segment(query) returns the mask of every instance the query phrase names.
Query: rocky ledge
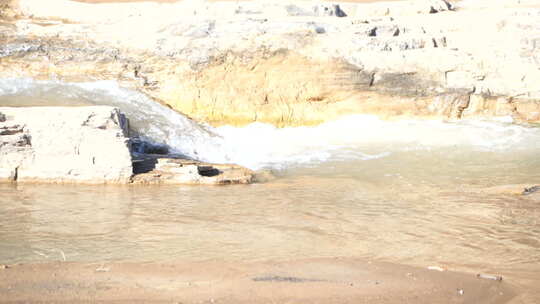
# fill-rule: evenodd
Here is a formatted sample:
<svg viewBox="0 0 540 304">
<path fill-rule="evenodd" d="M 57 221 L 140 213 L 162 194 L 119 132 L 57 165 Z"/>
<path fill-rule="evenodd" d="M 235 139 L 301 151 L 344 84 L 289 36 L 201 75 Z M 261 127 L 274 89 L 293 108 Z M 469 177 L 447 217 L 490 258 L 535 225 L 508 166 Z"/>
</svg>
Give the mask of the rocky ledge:
<svg viewBox="0 0 540 304">
<path fill-rule="evenodd" d="M 22 108 L 0 107 L 0 182 L 90 183 L 153 184 L 245 184 L 253 182 L 254 174 L 251 170 L 234 165 L 216 165 L 164 155 L 149 155 L 132 152 L 132 140 L 129 136 L 129 121 L 117 108 L 105 106 L 92 106 L 90 107 L 26 107 Z"/>
<path fill-rule="evenodd" d="M 158 155 L 145 155 L 141 158 L 137 159 L 134 163 L 134 170 L 135 174 L 132 179 L 132 183 L 141 184 L 217 184 L 223 185 L 226 184 L 246 184 L 251 183 L 254 179 L 253 171 L 237 165 L 221 164 L 212 164 L 196 161 L 178 158 L 165 157 Z"/>
<path fill-rule="evenodd" d="M 279 126 L 317 124 L 345 114 L 365 113 L 388 117 L 419 117 L 445 119 L 510 116 L 519 121 L 540 122 L 540 27 L 538 22 L 540 7 L 537 0 L 411 0 L 380 2 L 255 1 L 211 2 L 200 0 L 135 2 L 48 0 L 1 0 L 0 38 L 0 77 L 26 77 L 72 81 L 117 80 L 125 87 L 135 89 L 197 120 L 215 124 L 243 124 L 255 121 L 268 122 Z"/>
</svg>

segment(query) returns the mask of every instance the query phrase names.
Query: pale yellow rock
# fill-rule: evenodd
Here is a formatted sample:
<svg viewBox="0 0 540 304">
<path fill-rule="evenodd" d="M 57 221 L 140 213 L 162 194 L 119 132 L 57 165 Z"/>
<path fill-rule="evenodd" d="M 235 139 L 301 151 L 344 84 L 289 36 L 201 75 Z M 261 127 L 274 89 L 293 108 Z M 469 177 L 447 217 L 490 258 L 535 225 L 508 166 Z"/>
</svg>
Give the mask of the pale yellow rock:
<svg viewBox="0 0 540 304">
<path fill-rule="evenodd" d="M 174 3 L 139 2 L 90 4 L 64 0 L 19 0 L 12 10 L 22 16 L 0 27 L 0 77 L 28 77 L 69 81 L 118 80 L 125 87 L 135 89 L 195 119 L 216 125 L 227 124 L 241 125 L 255 121 L 266 122 L 280 126 L 317 124 L 345 114 L 364 113 L 390 118 L 406 117 L 456 119 L 462 118 L 511 116 L 518 121 L 540 122 L 540 88 L 537 81 L 540 76 L 540 27 L 537 22 L 540 8 L 534 1 L 493 1 L 475 0 L 446 2 L 438 0 L 410 0 L 370 3 L 348 3 L 264 1 L 236 2 L 181 1 Z M 338 14 L 338 7 L 346 16 Z"/>
<path fill-rule="evenodd" d="M 491 101 L 483 96 L 478 94 L 474 94 L 470 96 L 469 102 L 469 106 L 463 111 L 462 116 L 465 118 L 470 118 L 475 117 L 482 116 L 486 117 L 493 113 L 494 103 L 491 99 Z"/>
<path fill-rule="evenodd" d="M 501 97 L 496 99 L 495 108 L 495 115 L 500 116 L 505 116 L 512 115 L 512 114 L 515 110 L 515 106 L 512 102 L 512 100 L 508 98 Z"/>
<path fill-rule="evenodd" d="M 514 103 L 517 115 L 519 115 L 522 120 L 529 121 L 540 121 L 540 101 L 532 100 L 520 100 L 518 99 L 513 101 Z"/>
</svg>

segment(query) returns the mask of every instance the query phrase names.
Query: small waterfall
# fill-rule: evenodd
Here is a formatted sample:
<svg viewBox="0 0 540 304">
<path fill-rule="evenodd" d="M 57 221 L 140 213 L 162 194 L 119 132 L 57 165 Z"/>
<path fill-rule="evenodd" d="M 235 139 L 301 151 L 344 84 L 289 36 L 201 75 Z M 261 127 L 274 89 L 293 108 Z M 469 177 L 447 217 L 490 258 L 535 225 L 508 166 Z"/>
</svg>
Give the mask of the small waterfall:
<svg viewBox="0 0 540 304">
<path fill-rule="evenodd" d="M 212 128 L 199 124 L 161 104 L 155 102 L 144 95 L 135 91 L 122 88 L 114 81 L 103 81 L 79 83 L 66 83 L 55 81 L 40 81 L 29 79 L 0 79 L 0 106 L 68 106 L 105 105 L 117 107 L 129 118 L 130 128 L 138 134 L 144 140 L 157 144 L 165 144 L 172 148 L 174 152 L 192 158 L 204 161 L 223 162 L 229 162 L 222 153 L 223 139 L 212 131 Z"/>
<path fill-rule="evenodd" d="M 512 124 L 511 118 L 502 118 L 497 121 L 486 121 L 476 120 L 452 122 L 409 120 L 386 121 L 367 115 L 350 115 L 334 121 L 311 127 L 277 128 L 268 124 L 254 123 L 244 127 L 227 126 L 216 128 L 195 122 L 135 91 L 122 88 L 114 81 L 103 81 L 80 83 L 64 83 L 56 81 L 40 81 L 29 79 L 0 79 L 0 106 L 62 106 L 107 105 L 120 108 L 129 119 L 131 128 L 145 140 L 152 143 L 168 145 L 173 152 L 198 160 L 217 163 L 236 163 L 255 169 L 266 167 L 275 168 L 315 164 L 326 161 L 369 160 L 386 157 L 398 152 L 420 150 L 444 149 L 444 153 L 454 153 L 459 150 L 506 153 L 526 150 L 529 154 L 540 151 L 540 128 Z"/>
</svg>

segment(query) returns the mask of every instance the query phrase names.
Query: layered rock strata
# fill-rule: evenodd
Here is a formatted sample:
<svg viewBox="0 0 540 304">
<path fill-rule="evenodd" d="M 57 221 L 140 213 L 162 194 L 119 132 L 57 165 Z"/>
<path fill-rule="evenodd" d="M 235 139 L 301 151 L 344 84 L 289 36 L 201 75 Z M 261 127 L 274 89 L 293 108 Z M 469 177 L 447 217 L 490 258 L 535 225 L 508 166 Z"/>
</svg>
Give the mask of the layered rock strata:
<svg viewBox="0 0 540 304">
<path fill-rule="evenodd" d="M 104 106 L 92 106 L 88 107 L 0 107 L 0 182 L 88 183 L 97 184 L 107 183 L 168 184 L 244 184 L 253 182 L 254 173 L 250 170 L 234 165 L 216 165 L 176 158 L 165 155 L 151 155 L 137 154 L 133 157 L 129 135 L 128 120 L 117 108 Z"/>
<path fill-rule="evenodd" d="M 21 182 L 37 182 L 41 181 L 62 182 L 111 183 L 126 183 L 130 181 L 133 171 L 127 129 L 127 120 L 117 109 L 109 107 L 89 107 L 57 108 L 53 107 L 5 108 L 0 109 L 4 118 L 0 125 L 0 179 Z"/>
<path fill-rule="evenodd" d="M 136 184 L 192 184 L 215 185 L 238 184 L 248 184 L 254 182 L 254 173 L 250 170 L 240 166 L 225 164 L 212 164 L 189 160 L 176 158 L 170 158 L 157 155 L 147 155 L 135 161 L 135 173 L 137 173 L 133 178 L 132 182 Z"/>
<path fill-rule="evenodd" d="M 367 113 L 389 118 L 402 117 L 431 117 L 447 119 L 510 116 L 519 121 L 540 122 L 540 28 L 537 21 L 540 14 L 540 7 L 535 0 L 466 0 L 453 3 L 442 0 L 363 3 L 337 3 L 304 1 L 288 2 L 251 1 L 227 2 L 183 1 L 170 3 L 134 2 L 90 4 L 66 0 L 4 0 L 4 20 L 0 25 L 0 77 L 29 77 L 70 81 L 116 79 L 124 86 L 138 90 L 198 120 L 216 124 L 243 124 L 255 121 L 269 122 L 279 126 L 316 124 L 345 114 Z"/>
</svg>

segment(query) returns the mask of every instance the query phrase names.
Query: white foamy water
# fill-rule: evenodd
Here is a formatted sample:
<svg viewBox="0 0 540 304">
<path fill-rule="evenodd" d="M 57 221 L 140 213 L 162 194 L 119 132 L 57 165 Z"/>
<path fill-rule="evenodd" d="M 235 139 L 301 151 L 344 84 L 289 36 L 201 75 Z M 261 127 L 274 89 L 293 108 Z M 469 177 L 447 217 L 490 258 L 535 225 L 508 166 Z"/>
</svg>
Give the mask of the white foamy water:
<svg viewBox="0 0 540 304">
<path fill-rule="evenodd" d="M 165 106 L 155 102 L 144 95 L 135 91 L 122 88 L 114 81 L 103 81 L 80 83 L 65 83 L 54 81 L 38 81 L 30 79 L 0 79 L 0 105 L 19 106 L 70 106 L 93 105 L 105 105 L 117 107 L 129 118 L 131 128 L 145 138 L 157 143 L 166 143 L 181 153 L 187 156 L 206 160 L 219 159 L 221 155 L 220 151 L 221 139 L 212 132 L 210 128 L 194 122 L 185 116 L 178 113 Z"/>
<path fill-rule="evenodd" d="M 515 149 L 539 149 L 540 130 L 501 122 L 489 121 L 471 121 L 449 122 L 408 120 L 404 121 L 385 121 L 369 115 L 352 115 L 313 127 L 278 128 L 257 122 L 242 128 L 228 127 L 220 127 L 214 130 L 225 139 L 227 154 L 233 156 L 234 160 L 251 168 L 265 165 L 279 166 L 302 163 L 311 163 L 332 160 L 343 160 L 358 159 L 369 160 L 388 156 L 399 151 L 465 148 L 480 151 L 498 151 L 502 152 Z"/>
<path fill-rule="evenodd" d="M 511 124 L 511 119 L 502 118 L 498 121 L 471 121 L 449 122 L 408 120 L 404 121 L 384 121 L 370 115 L 353 115 L 312 127 L 277 128 L 268 124 L 254 123 L 244 127 L 233 127 L 227 126 L 216 128 L 199 124 L 137 92 L 121 88 L 114 81 L 104 81 L 81 83 L 63 83 L 55 81 L 39 81 L 28 79 L 0 79 L 0 106 L 37 106 L 48 105 L 57 106 L 80 105 L 108 105 L 120 108 L 130 120 L 131 127 L 143 137 L 154 142 L 167 144 L 176 152 L 199 160 L 223 163 L 236 163 L 255 169 L 266 167 L 279 168 L 302 165 L 311 165 L 327 161 L 352 160 L 371 160 L 389 156 L 396 152 L 415 150 L 446 149 L 448 153 L 460 149 L 506 152 L 518 150 L 540 150 L 540 129 Z"/>
</svg>

